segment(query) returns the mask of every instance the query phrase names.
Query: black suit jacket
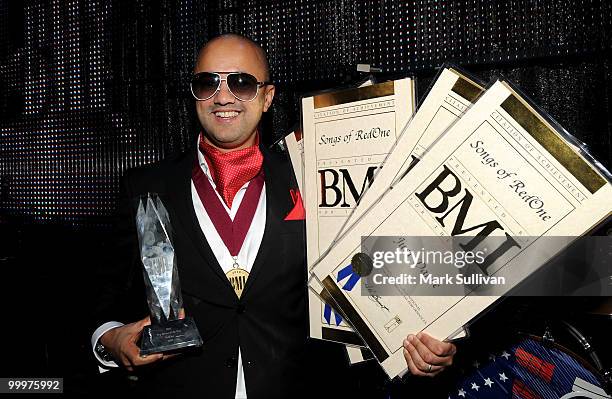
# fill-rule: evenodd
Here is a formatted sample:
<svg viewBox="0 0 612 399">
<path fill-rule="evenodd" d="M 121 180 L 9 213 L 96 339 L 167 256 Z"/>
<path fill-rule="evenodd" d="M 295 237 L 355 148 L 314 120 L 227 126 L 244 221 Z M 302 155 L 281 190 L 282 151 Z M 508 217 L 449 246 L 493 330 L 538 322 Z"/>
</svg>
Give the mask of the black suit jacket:
<svg viewBox="0 0 612 399">
<path fill-rule="evenodd" d="M 265 186 L 267 203 L 265 229 L 261 245 L 241 298 L 237 297 L 211 250 L 196 217 L 191 196 L 191 172 L 198 152 L 194 149 L 178 157 L 128 171 L 123 180 L 118 214 L 116 240 L 120 242 L 111 262 L 101 270 L 99 299 L 96 314 L 97 325 L 113 319 L 129 324 L 148 315 L 135 228 L 135 213 L 137 197 L 152 192 L 158 193 L 168 211 L 173 230 L 173 243 L 176 252 L 179 275 L 186 314 L 194 318 L 204 342 L 202 349 L 147 367 L 140 377 L 140 386 L 149 393 L 221 398 L 234 398 L 236 382 L 238 347 L 241 351 L 248 398 L 298 397 L 306 394 L 305 387 L 324 383 L 321 379 L 332 378 L 331 368 L 342 364 L 341 346 L 332 346 L 308 341 L 307 277 L 304 242 L 305 221 L 284 221 L 293 206 L 289 189 L 296 187 L 290 165 L 286 158 L 262 147 L 264 159 Z M 320 364 L 319 352 L 325 354 L 324 365 Z"/>
</svg>

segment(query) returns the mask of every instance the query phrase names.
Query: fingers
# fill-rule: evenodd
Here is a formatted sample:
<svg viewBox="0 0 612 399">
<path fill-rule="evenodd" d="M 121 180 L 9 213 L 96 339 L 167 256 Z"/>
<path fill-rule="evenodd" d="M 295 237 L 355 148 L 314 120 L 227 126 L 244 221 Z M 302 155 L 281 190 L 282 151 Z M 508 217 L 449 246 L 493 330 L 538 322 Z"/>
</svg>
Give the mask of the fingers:
<svg viewBox="0 0 612 399">
<path fill-rule="evenodd" d="M 141 332 L 144 327 L 151 324 L 151 321 L 149 316 L 146 317 L 138 322 L 137 321 L 138 325 L 140 332 Z"/>
<path fill-rule="evenodd" d="M 134 368 L 144 366 L 161 360 L 165 357 L 161 354 L 154 354 L 142 356 L 139 355 L 138 349 L 136 352 L 126 353 L 122 360 L 123 365 L 126 369 L 130 371 L 134 371 Z"/>
<path fill-rule="evenodd" d="M 122 327 L 120 328 L 122 329 L 119 340 L 119 360 L 129 371 L 133 371 L 134 367 L 146 365 L 162 359 L 163 355 L 159 354 L 155 354 L 144 356 L 140 356 L 140 348 L 136 345 L 142 333 L 144 327 L 151 324 L 150 317 L 147 317 L 139 321 Z"/>
<path fill-rule="evenodd" d="M 158 354 L 154 354 L 143 356 L 140 355 L 140 349 L 135 342 L 137 342 L 142 330 L 141 329 L 136 333 L 131 335 L 129 339 L 125 341 L 124 345 L 122 345 L 121 352 L 123 356 L 123 363 L 128 370 L 132 371 L 134 367 L 146 365 L 162 359 L 164 355 Z"/>
<path fill-rule="evenodd" d="M 409 338 L 404 341 L 404 356 L 405 356 L 410 370 L 413 375 L 432 376 L 436 374 L 444 368 L 444 366 L 431 363 L 425 361 L 413 343 L 419 340 L 413 336 L 409 336 Z"/>
<path fill-rule="evenodd" d="M 440 366 L 451 366 L 454 352 L 454 345 L 446 342 L 442 342 L 427 335 L 419 333 L 417 336 L 409 336 L 408 339 L 409 343 L 415 348 L 419 356 L 427 365 Z"/>
<path fill-rule="evenodd" d="M 433 365 L 430 372 L 429 370 L 429 366 L 421 368 L 416 364 L 414 360 L 415 356 L 410 350 L 404 347 L 403 352 L 405 358 L 409 369 L 412 375 L 420 376 L 425 377 L 432 377 L 436 375 L 442 371 L 443 367 L 439 366 L 435 366 L 436 368 L 435 370 Z M 411 348 L 414 350 L 414 347 Z"/>
<path fill-rule="evenodd" d="M 122 348 L 123 364 L 128 370 L 132 371 L 134 367 L 143 366 L 157 361 L 163 358 L 163 354 L 153 354 L 141 356 L 140 353 L 140 349 L 134 342 L 130 342 Z"/>
<path fill-rule="evenodd" d="M 163 354 L 162 360 L 166 360 L 171 359 L 180 355 L 182 354 L 180 353 L 175 353 L 171 354 Z"/>
<path fill-rule="evenodd" d="M 167 354 L 159 353 L 152 354 L 148 355 L 140 356 L 140 352 L 139 348 L 134 345 L 136 350 L 126 354 L 127 366 L 128 370 L 132 371 L 134 367 L 144 366 L 161 360 L 166 360 L 171 359 L 180 355 L 180 353 Z"/>
<path fill-rule="evenodd" d="M 451 343 L 440 341 L 424 333 L 420 333 L 416 335 L 410 335 L 403 341 L 404 350 L 404 354 L 409 370 L 413 375 L 426 376 L 435 376 L 448 366 L 452 364 L 454 354 L 456 353 L 456 347 Z"/>
<path fill-rule="evenodd" d="M 449 342 L 444 342 L 436 339 L 425 333 L 421 332 L 416 335 L 416 336 L 421 343 L 432 351 L 436 355 L 440 357 L 444 357 L 453 356 L 456 352 L 456 346 Z"/>
<path fill-rule="evenodd" d="M 140 357 L 139 350 L 138 350 L 137 354 L 130 359 L 131 363 L 131 365 L 135 367 L 142 366 L 164 359 L 164 355 L 160 353 L 153 354 L 141 356 Z"/>
<path fill-rule="evenodd" d="M 144 327 L 151 324 L 150 316 L 141 320 L 121 327 L 118 326 L 107 341 L 111 341 L 103 344 L 109 348 L 115 359 L 129 371 L 133 371 L 135 367 L 147 365 L 156 362 L 160 360 L 169 359 L 176 355 L 152 354 L 144 356 L 140 356 L 140 349 L 137 344 Z M 182 308 L 179 313 L 179 318 L 185 318 L 185 313 Z"/>
<path fill-rule="evenodd" d="M 123 353 L 125 356 L 125 362 L 124 364 L 128 370 L 133 371 L 134 366 L 135 367 L 147 365 L 161 360 L 165 360 L 173 358 L 179 355 L 178 353 L 174 354 L 167 354 L 159 353 L 141 356 L 139 347 L 136 344 L 142 333 L 142 329 L 146 326 L 152 324 L 149 316 L 135 323 L 128 345 L 124 349 Z M 179 311 L 179 318 L 181 319 L 185 318 L 185 312 L 182 307 Z"/>
</svg>

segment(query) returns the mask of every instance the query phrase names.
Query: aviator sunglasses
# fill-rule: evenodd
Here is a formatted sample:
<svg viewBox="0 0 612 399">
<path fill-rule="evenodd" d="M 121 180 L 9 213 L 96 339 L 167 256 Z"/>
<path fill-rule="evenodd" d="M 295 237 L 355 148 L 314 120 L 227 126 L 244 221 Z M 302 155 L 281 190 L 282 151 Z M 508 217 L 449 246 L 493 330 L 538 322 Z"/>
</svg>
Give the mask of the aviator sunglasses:
<svg viewBox="0 0 612 399">
<path fill-rule="evenodd" d="M 220 89 L 222 81 L 225 81 L 229 91 L 235 98 L 241 101 L 248 102 L 254 100 L 258 94 L 259 88 L 266 85 L 271 84 L 271 82 L 259 82 L 257 78 L 250 74 L 242 72 L 199 72 L 194 75 L 190 84 L 192 94 L 196 100 L 207 100 L 213 97 Z M 226 78 L 221 78 L 221 74 L 225 74 Z"/>
</svg>

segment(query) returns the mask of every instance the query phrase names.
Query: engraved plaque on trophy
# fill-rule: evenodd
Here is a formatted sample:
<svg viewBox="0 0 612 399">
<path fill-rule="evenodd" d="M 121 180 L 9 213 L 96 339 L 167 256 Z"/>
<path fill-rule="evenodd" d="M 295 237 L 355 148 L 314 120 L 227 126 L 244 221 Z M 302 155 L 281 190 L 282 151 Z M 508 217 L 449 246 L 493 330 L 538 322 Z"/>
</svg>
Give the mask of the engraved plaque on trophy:
<svg viewBox="0 0 612 399">
<path fill-rule="evenodd" d="M 166 210 L 157 194 L 149 193 L 146 197 L 140 198 L 136 218 L 137 230 L 139 242 L 141 259 L 144 267 L 144 276 L 147 299 L 151 317 L 151 325 L 144 327 L 141 338 L 140 355 L 174 351 L 189 347 L 198 347 L 202 345 L 202 341 L 194 320 L 189 317 L 179 318 L 179 313 L 182 306 L 182 298 L 177 267 L 177 261 L 174 248 L 170 239 L 172 234 L 170 221 Z"/>
</svg>

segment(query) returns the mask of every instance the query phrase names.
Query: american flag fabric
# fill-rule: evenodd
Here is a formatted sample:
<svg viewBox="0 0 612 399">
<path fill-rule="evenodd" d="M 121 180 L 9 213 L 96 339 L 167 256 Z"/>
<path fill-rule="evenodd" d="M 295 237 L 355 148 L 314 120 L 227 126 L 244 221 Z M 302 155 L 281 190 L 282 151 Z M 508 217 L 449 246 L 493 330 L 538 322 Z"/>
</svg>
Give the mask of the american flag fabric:
<svg viewBox="0 0 612 399">
<path fill-rule="evenodd" d="M 487 359 L 482 359 L 473 363 L 473 369 L 466 378 L 462 379 L 448 395 L 448 399 L 498 399 L 502 398 L 525 399 L 593 398 L 610 398 L 603 389 L 598 377 L 570 355 L 555 347 L 548 347 L 536 340 L 527 338 L 512 347 L 499 353 L 490 354 Z"/>
</svg>

